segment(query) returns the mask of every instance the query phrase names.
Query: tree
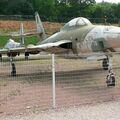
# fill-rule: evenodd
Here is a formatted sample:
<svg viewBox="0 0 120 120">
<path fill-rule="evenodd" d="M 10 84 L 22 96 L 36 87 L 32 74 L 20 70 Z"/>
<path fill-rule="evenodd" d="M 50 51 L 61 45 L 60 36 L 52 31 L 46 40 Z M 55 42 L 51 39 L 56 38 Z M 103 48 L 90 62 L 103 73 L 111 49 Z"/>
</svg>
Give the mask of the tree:
<svg viewBox="0 0 120 120">
<path fill-rule="evenodd" d="M 0 13 L 5 14 L 6 5 L 8 1 L 6 0 L 0 0 Z"/>
<path fill-rule="evenodd" d="M 35 11 L 37 11 L 41 14 L 39 15 L 45 16 L 43 15 L 48 16 L 52 15 L 50 16 L 54 15 L 55 11 L 55 6 L 54 8 L 55 2 L 55 0 L 29 0 L 29 2 L 31 2 L 33 6 L 34 10 Z"/>
<path fill-rule="evenodd" d="M 24 14 L 22 15 L 27 14 L 29 14 L 33 13 L 29 3 L 28 4 L 27 0 L 19 0 L 21 1 L 13 0 L 8 0 L 6 4 L 5 14 Z"/>
<path fill-rule="evenodd" d="M 118 18 L 120 18 L 120 13 L 119 15 L 120 9 L 120 3 L 116 5 L 115 10 L 115 16 Z"/>
<path fill-rule="evenodd" d="M 106 15 L 109 20 L 109 22 L 113 22 L 117 20 L 114 20 L 120 18 L 120 13 L 119 15 L 120 8 L 120 4 L 115 4 L 104 2 L 100 3 L 96 3 L 95 0 L 18 0 L 0 0 L 0 14 L 4 14 L 11 15 L 15 14 L 26 15 L 32 15 L 37 11 L 38 11 L 43 21 L 43 19 L 47 20 L 56 21 L 61 19 L 61 21 L 66 22 L 70 19 L 74 18 L 75 17 L 81 16 L 85 17 L 100 18 L 104 20 L 104 18 Z M 64 19 L 66 20 L 63 20 Z"/>
<path fill-rule="evenodd" d="M 59 5 L 58 10 L 59 8 L 58 12 L 59 10 L 59 15 L 62 14 L 67 17 L 72 17 L 70 18 L 74 17 L 81 16 L 86 16 L 87 8 L 90 8 L 88 7 L 94 4 L 95 4 L 95 0 L 59 0 Z"/>
<path fill-rule="evenodd" d="M 93 14 L 92 12 L 92 17 L 96 18 L 100 18 L 103 19 L 103 23 L 106 15 L 107 22 L 113 23 L 111 22 L 117 22 L 116 19 L 117 17 L 115 13 L 116 13 L 117 13 L 118 16 L 118 11 L 117 12 L 118 8 L 117 10 L 117 4 L 110 3 L 104 2 L 102 3 L 96 4 L 94 10 Z M 115 11 L 116 9 L 116 12 Z"/>
</svg>

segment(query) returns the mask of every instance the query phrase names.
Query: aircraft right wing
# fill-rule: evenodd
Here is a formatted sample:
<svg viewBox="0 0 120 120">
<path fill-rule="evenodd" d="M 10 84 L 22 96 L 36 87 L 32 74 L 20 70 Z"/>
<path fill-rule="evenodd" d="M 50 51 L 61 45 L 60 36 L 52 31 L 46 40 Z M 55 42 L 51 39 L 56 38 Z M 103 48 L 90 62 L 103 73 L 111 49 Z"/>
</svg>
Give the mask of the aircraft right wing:
<svg viewBox="0 0 120 120">
<path fill-rule="evenodd" d="M 70 41 L 72 40 L 63 40 L 53 43 L 47 43 L 34 46 L 26 48 L 29 50 L 27 51 L 35 50 L 37 50 L 40 51 L 38 50 L 52 53 L 61 53 L 67 51 L 69 50 L 67 49 L 71 49 L 72 42 Z"/>
</svg>

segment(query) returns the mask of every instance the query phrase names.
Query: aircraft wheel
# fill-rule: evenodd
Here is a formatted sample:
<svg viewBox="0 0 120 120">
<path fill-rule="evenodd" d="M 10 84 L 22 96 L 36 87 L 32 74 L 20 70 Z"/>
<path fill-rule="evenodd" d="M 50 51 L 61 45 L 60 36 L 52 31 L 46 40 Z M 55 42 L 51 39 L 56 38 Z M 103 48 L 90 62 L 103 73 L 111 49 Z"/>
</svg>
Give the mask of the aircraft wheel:
<svg viewBox="0 0 120 120">
<path fill-rule="evenodd" d="M 108 87 L 111 86 L 115 86 L 115 81 L 116 79 L 114 75 L 109 75 L 111 76 L 107 76 L 107 81 L 106 82 Z"/>
<path fill-rule="evenodd" d="M 109 63 L 108 59 L 103 59 L 102 66 L 104 70 L 108 70 L 109 64 Z"/>
</svg>

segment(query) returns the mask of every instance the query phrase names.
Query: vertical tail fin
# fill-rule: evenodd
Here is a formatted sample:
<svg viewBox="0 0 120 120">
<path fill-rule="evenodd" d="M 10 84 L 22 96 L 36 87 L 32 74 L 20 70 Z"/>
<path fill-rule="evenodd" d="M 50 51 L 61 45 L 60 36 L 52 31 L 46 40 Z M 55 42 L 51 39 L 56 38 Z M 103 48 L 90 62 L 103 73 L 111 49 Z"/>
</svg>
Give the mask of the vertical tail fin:
<svg viewBox="0 0 120 120">
<path fill-rule="evenodd" d="M 39 34 L 39 35 L 43 40 L 46 39 L 46 36 L 44 28 L 39 15 L 38 12 L 35 12 L 35 17 L 36 23 L 37 31 Z"/>
<path fill-rule="evenodd" d="M 24 30 L 23 23 L 21 23 L 20 30 L 20 40 L 21 46 L 24 46 Z"/>
</svg>

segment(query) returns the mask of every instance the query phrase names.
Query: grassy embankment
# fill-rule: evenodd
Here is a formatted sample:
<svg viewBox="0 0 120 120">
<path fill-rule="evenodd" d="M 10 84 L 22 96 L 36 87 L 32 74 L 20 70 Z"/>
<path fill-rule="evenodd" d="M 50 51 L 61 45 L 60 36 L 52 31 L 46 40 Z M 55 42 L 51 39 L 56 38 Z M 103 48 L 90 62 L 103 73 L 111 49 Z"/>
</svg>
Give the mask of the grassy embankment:
<svg viewBox="0 0 120 120">
<path fill-rule="evenodd" d="M 36 36 L 32 36 L 30 37 L 26 37 L 25 40 L 25 46 L 27 46 L 29 44 L 34 44 L 34 45 L 38 43 L 39 41 L 38 37 Z M 10 38 L 10 36 L 0 36 L 0 48 L 3 48 Z M 16 43 L 17 42 L 21 41 L 19 39 L 15 39 Z"/>
</svg>

